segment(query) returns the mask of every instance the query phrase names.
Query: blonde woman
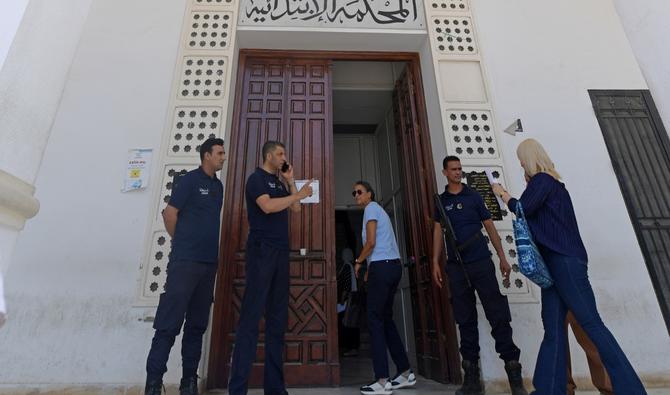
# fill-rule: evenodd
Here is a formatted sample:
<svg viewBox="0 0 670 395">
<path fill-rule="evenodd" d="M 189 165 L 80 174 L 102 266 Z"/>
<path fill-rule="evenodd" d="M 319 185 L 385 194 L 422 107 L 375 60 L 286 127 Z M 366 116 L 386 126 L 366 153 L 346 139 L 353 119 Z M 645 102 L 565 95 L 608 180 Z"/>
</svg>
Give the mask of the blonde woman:
<svg viewBox="0 0 670 395">
<path fill-rule="evenodd" d="M 517 204 L 521 204 L 534 239 L 554 280 L 554 285 L 542 290 L 542 316 L 545 332 L 537 360 L 533 382 L 536 395 L 566 394 L 567 339 L 564 324 L 568 310 L 572 311 L 576 319 L 594 343 L 612 380 L 615 394 L 638 395 L 646 393 L 642 383 L 612 334 L 603 323 L 598 312 L 593 291 L 587 273 L 587 253 L 582 241 L 570 196 L 546 151 L 535 139 L 529 139 L 522 142 L 517 149 L 517 155 L 525 172 L 527 187 L 520 199 L 515 199 L 499 185 L 494 185 L 494 192 L 502 198 L 512 212 L 516 212 Z"/>
</svg>

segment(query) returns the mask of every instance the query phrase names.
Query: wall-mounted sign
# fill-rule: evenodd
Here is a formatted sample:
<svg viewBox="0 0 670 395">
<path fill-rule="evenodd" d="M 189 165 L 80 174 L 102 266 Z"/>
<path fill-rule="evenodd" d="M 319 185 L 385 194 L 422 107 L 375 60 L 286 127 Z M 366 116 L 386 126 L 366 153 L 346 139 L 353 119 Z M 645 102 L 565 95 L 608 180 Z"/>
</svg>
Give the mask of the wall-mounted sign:
<svg viewBox="0 0 670 395">
<path fill-rule="evenodd" d="M 491 212 L 493 221 L 501 221 L 503 218 L 502 210 L 497 198 L 493 191 L 486 172 L 473 172 L 466 173 L 465 177 L 468 186 L 478 192 L 482 197 L 487 208 Z"/>
<path fill-rule="evenodd" d="M 127 168 L 122 192 L 126 192 L 136 190 L 143 189 L 147 187 L 149 183 L 151 158 L 152 156 L 152 149 L 132 149 L 128 151 Z"/>
<path fill-rule="evenodd" d="M 425 29 L 423 2 L 419 0 L 242 0 L 240 16 L 238 22 L 239 26 L 267 26 L 300 27 L 362 28 L 407 29 Z"/>
</svg>

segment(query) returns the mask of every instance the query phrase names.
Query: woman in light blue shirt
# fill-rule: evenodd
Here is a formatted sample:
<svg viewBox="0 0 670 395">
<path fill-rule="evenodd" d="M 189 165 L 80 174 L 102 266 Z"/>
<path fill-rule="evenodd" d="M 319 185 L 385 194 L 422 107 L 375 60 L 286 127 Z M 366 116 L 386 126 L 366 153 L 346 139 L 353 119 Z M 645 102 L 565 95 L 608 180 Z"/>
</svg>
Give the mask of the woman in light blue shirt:
<svg viewBox="0 0 670 395">
<path fill-rule="evenodd" d="M 417 381 L 411 369 L 404 346 L 393 320 L 393 311 L 394 297 L 402 275 L 402 267 L 398 248 L 390 218 L 381 206 L 374 201 L 375 197 L 374 191 L 367 181 L 359 181 L 354 186 L 353 196 L 358 205 L 365 208 L 363 222 L 362 237 L 364 246 L 359 256 L 355 261 L 355 270 L 357 277 L 363 261 L 368 260 L 368 284 L 367 307 L 368 325 L 370 333 L 375 382 L 361 388 L 361 394 L 392 394 L 393 389 L 413 386 Z M 396 377 L 390 379 L 387 355 L 387 348 L 397 368 Z"/>
</svg>

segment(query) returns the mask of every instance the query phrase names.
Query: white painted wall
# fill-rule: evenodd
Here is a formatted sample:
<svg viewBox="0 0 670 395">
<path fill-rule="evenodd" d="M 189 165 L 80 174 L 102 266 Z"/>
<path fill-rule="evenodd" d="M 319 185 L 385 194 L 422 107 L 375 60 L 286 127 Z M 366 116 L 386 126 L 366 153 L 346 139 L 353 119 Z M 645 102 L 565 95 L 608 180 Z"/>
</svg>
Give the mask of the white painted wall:
<svg viewBox="0 0 670 395">
<path fill-rule="evenodd" d="M 547 3 L 528 0 L 473 0 L 473 7 L 499 131 L 517 118 L 522 118 L 527 133 L 515 137 L 499 134 L 512 192 L 518 195 L 525 187 L 515 154 L 516 147 L 523 138 L 535 137 L 545 145 L 563 176 L 574 202 L 583 238 L 590 256 L 590 275 L 602 316 L 641 375 L 649 379 L 670 378 L 670 342 L 639 246 L 635 237 L 588 94 L 587 89 L 643 89 L 647 87 L 631 50 L 615 9 L 609 0 L 585 1 L 573 0 Z M 521 348 L 525 375 L 531 377 L 542 331 L 538 305 L 513 305 L 515 337 Z M 482 359 L 486 377 L 504 377 L 502 366 L 490 352 Z M 588 371 L 578 345 L 573 343 L 574 372 L 577 376 L 588 377 Z M 493 350 L 488 325 L 481 326 L 483 349 Z"/>
<path fill-rule="evenodd" d="M 145 360 L 153 332 L 151 323 L 139 322 L 146 310 L 133 308 L 146 227 L 147 213 L 152 207 L 149 191 L 120 194 L 127 149 L 137 147 L 160 148 L 186 0 L 170 1 L 94 0 L 68 78 L 36 185 L 42 208 L 40 215 L 28 225 L 17 244 L 14 262 L 5 278 L 5 291 L 11 311 L 10 319 L 0 333 L 0 363 L 3 383 L 143 383 Z M 175 347 L 168 380 L 177 381 L 180 375 L 179 347 Z"/>
<path fill-rule="evenodd" d="M 667 40 L 670 35 L 670 2 L 663 0 L 630 1 L 622 0 L 614 0 L 617 9 L 623 24 L 626 33 L 662 118 L 667 132 L 670 131 L 670 47 Z"/>
<path fill-rule="evenodd" d="M 0 70 L 0 171 L 7 173 L 14 181 L 9 184 L 0 185 L 0 194 L 12 197 L 18 188 L 26 192 L 20 199 L 32 205 L 31 216 L 35 214 L 39 208 L 38 202 L 32 197 L 33 189 L 32 184 L 35 180 L 48 139 L 52 124 L 58 109 L 67 74 L 74 55 L 91 0 L 64 0 L 58 3 L 47 0 L 34 0 L 26 7 L 26 2 L 8 2 L 0 5 L 1 19 L 2 38 L 14 43 L 7 57 L 5 52 L 1 53 L 4 64 Z M 18 225 L 0 220 L 0 271 L 6 271 L 11 261 L 16 240 L 25 220 L 24 216 L 2 202 L 0 209 L 3 213 L 21 219 Z M 25 16 L 22 23 L 18 25 L 21 15 Z"/>
<path fill-rule="evenodd" d="M 61 96 L 67 80 L 69 71 L 89 9 L 92 0 L 68 0 L 58 3 L 48 0 L 33 0 L 27 7 L 23 21 L 16 35 L 12 49 L 9 53 L 0 76 L 0 138 L 3 143 L 0 147 L 0 168 L 29 183 L 34 182 L 55 116 L 60 104 Z"/>
<path fill-rule="evenodd" d="M 334 136 L 333 141 L 335 164 L 335 206 L 339 209 L 346 209 L 354 204 L 351 194 L 353 183 L 359 180 L 366 180 L 375 186 L 380 184 L 377 178 L 378 172 L 376 168 L 377 164 L 377 158 L 375 148 L 375 139 L 374 135 L 360 135 L 356 134 L 348 135 L 341 135 L 339 134 Z"/>
<path fill-rule="evenodd" d="M 0 71 L 2 68 L 3 64 L 11 46 L 29 0 L 5 0 L 0 5 Z"/>
</svg>

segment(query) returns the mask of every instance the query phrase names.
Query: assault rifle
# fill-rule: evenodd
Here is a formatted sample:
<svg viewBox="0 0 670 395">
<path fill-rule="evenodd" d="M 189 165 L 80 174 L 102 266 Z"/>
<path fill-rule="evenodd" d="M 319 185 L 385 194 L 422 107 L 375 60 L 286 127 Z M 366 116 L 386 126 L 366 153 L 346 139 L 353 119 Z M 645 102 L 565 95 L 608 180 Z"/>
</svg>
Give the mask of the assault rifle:
<svg viewBox="0 0 670 395">
<path fill-rule="evenodd" d="M 472 286 L 461 256 L 460 251 L 454 230 L 441 202 L 440 195 L 436 193 L 434 196 L 434 202 L 439 214 L 441 229 L 443 234 L 443 238 L 445 253 L 449 260 L 449 249 L 446 247 L 451 246 L 451 249 L 454 253 L 456 261 L 463 271 L 468 287 Z"/>
</svg>

